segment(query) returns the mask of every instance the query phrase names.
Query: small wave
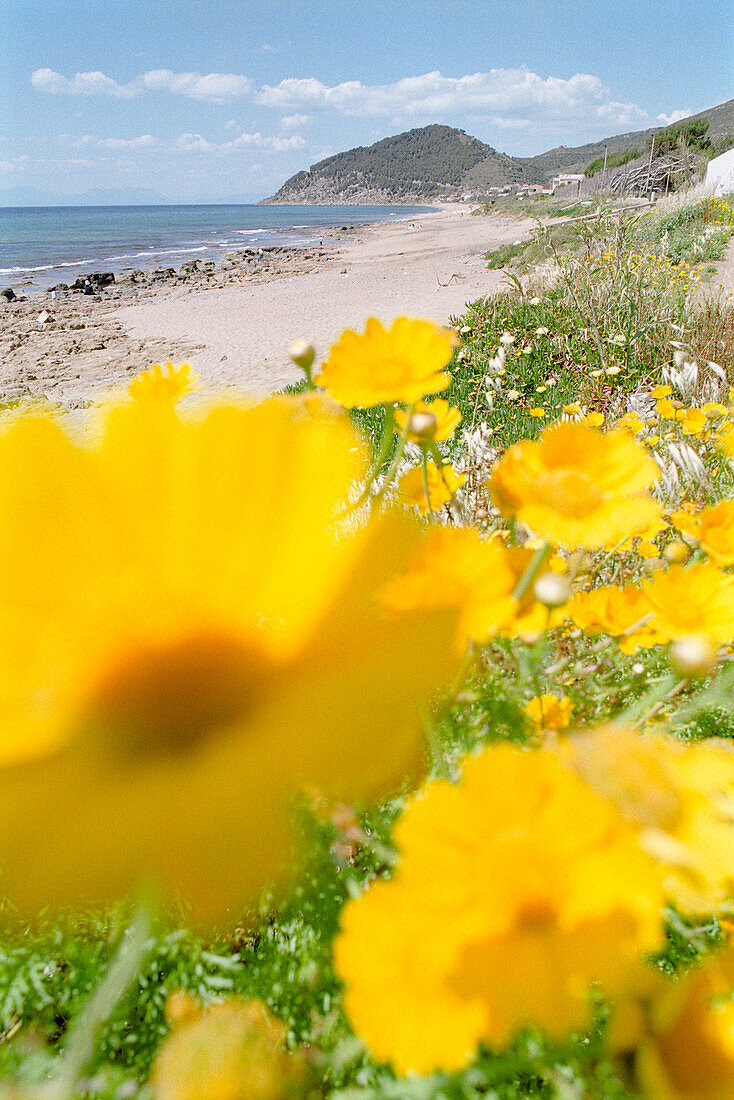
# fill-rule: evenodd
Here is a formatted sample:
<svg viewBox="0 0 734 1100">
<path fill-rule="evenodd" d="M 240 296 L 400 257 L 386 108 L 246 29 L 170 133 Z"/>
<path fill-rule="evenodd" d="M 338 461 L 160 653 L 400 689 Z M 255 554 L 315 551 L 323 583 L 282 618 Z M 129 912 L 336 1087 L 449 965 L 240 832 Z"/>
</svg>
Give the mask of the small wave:
<svg viewBox="0 0 734 1100">
<path fill-rule="evenodd" d="M 30 267 L 17 266 L 5 268 L 0 268 L 0 274 L 12 274 L 29 273 L 50 270 L 58 268 L 74 267 L 80 265 L 93 263 L 94 261 L 90 259 L 84 259 L 76 261 L 62 262 L 54 264 L 41 265 Z"/>
<path fill-rule="evenodd" d="M 261 229 L 242 229 L 235 231 L 241 235 L 251 235 L 264 234 L 268 232 L 268 230 L 260 228 Z"/>
</svg>

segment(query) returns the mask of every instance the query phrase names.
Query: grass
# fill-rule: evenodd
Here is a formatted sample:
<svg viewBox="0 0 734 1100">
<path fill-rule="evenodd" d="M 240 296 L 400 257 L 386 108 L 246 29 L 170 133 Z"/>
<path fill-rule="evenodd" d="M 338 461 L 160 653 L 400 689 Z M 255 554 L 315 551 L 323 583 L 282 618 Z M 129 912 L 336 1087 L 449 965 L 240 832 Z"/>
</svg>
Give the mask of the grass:
<svg viewBox="0 0 734 1100">
<path fill-rule="evenodd" d="M 393 855 L 389 831 L 402 802 L 398 799 L 361 816 L 362 841 L 346 847 L 335 819 L 318 820 L 305 808 L 299 820 L 304 860 L 291 894 L 275 909 L 266 903 L 238 927 L 203 938 L 186 927 L 186 918 L 156 928 L 142 972 L 100 1032 L 86 1095 L 119 1100 L 137 1088 L 143 1099 L 150 1062 L 167 1030 L 163 1009 L 169 992 L 184 988 L 205 1001 L 230 993 L 260 997 L 284 1023 L 291 1047 L 308 1046 L 319 1095 L 335 1100 L 522 1100 L 530 1098 L 633 1100 L 603 1046 L 605 1008 L 598 1004 L 592 1029 L 557 1048 L 535 1031 L 522 1032 L 507 1053 L 483 1050 L 465 1071 L 403 1081 L 373 1062 L 347 1025 L 330 956 L 342 904 L 373 876 L 388 873 Z M 538 434 L 546 421 L 532 418 L 529 409 L 543 405 L 549 421 L 574 400 L 612 416 L 624 410 L 631 392 L 657 382 L 671 358 L 671 338 L 686 344 L 697 357 L 716 359 L 734 381 L 734 309 L 718 301 L 695 302 L 669 261 L 654 276 L 629 256 L 667 246 L 666 256 L 692 260 L 695 241 L 717 213 L 706 207 L 616 224 L 604 214 L 565 237 L 539 234 L 535 246 L 557 266 L 552 283 L 511 279 L 504 293 L 474 301 L 454 324 L 462 339 L 452 365 L 453 381 L 445 396 L 462 411 L 464 429 L 486 424 L 498 449 Z M 619 715 L 672 674 L 664 651 L 650 650 L 640 673 L 639 657 L 577 637 L 572 652 L 565 637 L 550 633 L 538 648 L 497 640 L 480 653 L 459 695 L 434 701 L 430 767 L 436 775 L 454 775 L 463 753 L 498 739 L 525 740 L 531 732 L 521 709 L 536 690 L 554 690 L 551 668 L 565 660 L 564 687 L 582 724 L 594 725 Z M 33 930 L 18 924 L 7 911 L 0 949 L 0 1078 L 31 1087 L 46 1079 L 84 1002 L 103 976 L 125 921 L 122 910 L 43 921 Z M 734 712 L 703 681 L 682 692 L 670 709 L 687 708 L 678 733 L 689 740 L 716 735 L 734 739 Z M 694 926 L 669 913 L 667 948 L 655 961 L 662 970 L 676 972 L 720 942 L 717 922 Z M 515 336 L 505 362 L 504 391 L 515 390 L 518 397 L 487 406 L 486 379 L 504 331 Z M 601 567 L 601 580 L 639 577 L 640 561 L 633 554 Z M 355 410 L 354 421 L 374 441 L 381 435 L 382 410 Z M 716 472 L 717 489 L 730 496 L 734 488 L 729 470 Z M 445 452 L 458 460 L 465 445 L 459 437 Z"/>
</svg>

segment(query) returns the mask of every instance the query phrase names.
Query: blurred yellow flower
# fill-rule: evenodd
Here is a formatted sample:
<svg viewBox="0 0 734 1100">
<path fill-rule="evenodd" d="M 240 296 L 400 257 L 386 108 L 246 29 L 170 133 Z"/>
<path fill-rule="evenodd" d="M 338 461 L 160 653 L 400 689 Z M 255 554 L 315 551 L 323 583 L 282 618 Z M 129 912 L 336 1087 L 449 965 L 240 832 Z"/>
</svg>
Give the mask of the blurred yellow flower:
<svg viewBox="0 0 734 1100">
<path fill-rule="evenodd" d="M 173 1020 L 173 1029 L 157 1050 L 150 1073 L 149 1086 L 153 1100 L 281 1100 L 304 1094 L 299 1087 L 305 1080 L 305 1062 L 297 1056 L 289 1053 L 286 1046 L 286 1029 L 270 1013 L 263 1002 L 234 997 L 205 1007 L 183 994 L 175 994 L 168 1000 L 188 1001 L 187 1012 L 176 1008 L 179 1018 Z"/>
<path fill-rule="evenodd" d="M 412 611 L 413 627 L 378 606 L 377 593 L 415 550 L 415 533 L 406 519 L 386 517 L 350 538 L 334 538 L 333 520 L 366 463 L 345 414 L 316 416 L 298 399 L 273 398 L 253 408 L 217 407 L 201 418 L 185 422 L 164 402 L 129 402 L 109 410 L 98 444 L 75 445 L 51 418 L 25 416 L 0 437 L 0 566 L 9 583 L 0 611 L 1 827 L 16 839 L 3 853 L 0 884 L 28 913 L 50 906 L 106 903 L 144 880 L 193 902 L 196 914 L 209 918 L 251 898 L 278 869 L 288 842 L 288 804 L 303 784 L 355 800 L 399 785 L 421 755 L 415 707 L 450 665 L 455 618 L 444 611 Z M 416 662 L 411 635 L 427 647 Z"/>
<path fill-rule="evenodd" d="M 344 1005 L 349 1018 L 378 1061 L 390 1061 L 399 1073 L 459 1069 L 472 1055 L 479 1041 L 504 1047 L 521 1027 L 535 1023 L 557 1040 L 589 1022 L 588 987 L 597 982 L 612 998 L 634 988 L 642 970 L 641 953 L 661 943 L 660 905 L 663 897 L 654 862 L 638 846 L 636 830 L 553 753 L 497 745 L 466 761 L 460 784 L 434 781 L 409 803 L 394 832 L 401 858 L 392 879 L 372 885 L 363 896 L 346 904 L 335 944 L 335 968 L 345 984 Z"/>
<path fill-rule="evenodd" d="M 734 500 L 725 500 L 712 507 L 704 509 L 697 516 L 696 533 L 701 545 L 711 559 L 718 565 L 725 566 L 734 564 Z"/>
<path fill-rule="evenodd" d="M 198 376 L 192 374 L 190 365 L 187 361 L 177 366 L 169 361 L 165 365 L 165 372 L 160 363 L 153 364 L 150 368 L 134 378 L 129 385 L 129 395 L 139 401 L 165 401 L 174 403 L 185 394 L 201 388 L 198 384 Z"/>
<path fill-rule="evenodd" d="M 599 794 L 612 800 L 626 819 L 645 830 L 641 839 L 647 850 L 659 861 L 667 897 L 683 910 L 696 915 L 717 911 L 729 903 L 734 890 L 734 748 L 729 742 L 713 738 L 697 744 L 684 744 L 666 735 L 642 735 L 631 730 L 609 726 L 574 736 L 569 744 L 576 769 Z"/>
<path fill-rule="evenodd" d="M 568 728 L 573 705 L 569 698 L 560 698 L 552 694 L 544 694 L 535 697 L 522 709 L 538 730 L 555 731 Z"/>
<path fill-rule="evenodd" d="M 451 465 L 444 465 L 439 469 L 434 462 L 427 462 L 426 467 L 426 478 L 428 489 L 428 501 L 426 497 L 426 488 L 424 482 L 424 471 L 422 466 L 413 468 L 400 478 L 398 485 L 401 494 L 405 502 L 418 507 L 422 513 L 437 510 L 450 501 L 466 479 L 466 475 L 457 473 Z"/>
<path fill-rule="evenodd" d="M 673 393 L 671 385 L 662 385 L 662 384 L 652 388 L 650 392 L 652 397 L 657 400 L 663 399 L 670 396 Z"/>
<path fill-rule="evenodd" d="M 631 585 L 623 588 L 612 586 L 602 586 L 587 592 L 577 594 L 564 608 L 565 613 L 575 625 L 591 635 L 603 633 L 620 638 L 620 649 L 626 653 L 631 653 L 641 646 L 648 647 L 667 641 L 667 637 L 659 634 L 654 625 L 652 609 L 640 588 Z"/>
<path fill-rule="evenodd" d="M 442 391 L 450 383 L 450 375 L 444 371 L 458 342 L 453 332 L 426 320 L 398 317 L 387 331 L 377 318 L 370 317 L 363 336 L 352 330 L 345 330 L 336 344 L 332 346 L 329 356 L 314 381 L 329 392 L 333 398 L 346 407 L 373 406 L 383 402 L 401 402 L 410 405 L 427 395 Z"/>
<path fill-rule="evenodd" d="M 644 596 L 654 615 L 653 626 L 667 640 L 697 634 L 705 635 L 714 643 L 726 642 L 734 639 L 734 576 L 725 574 L 713 564 L 699 563 L 686 568 L 682 565 L 674 565 L 664 571 L 659 571 L 642 585 Z"/>
<path fill-rule="evenodd" d="M 664 398 L 657 401 L 656 407 L 657 415 L 664 419 L 674 419 L 677 411 L 676 405 L 669 398 Z"/>
<path fill-rule="evenodd" d="M 602 434 L 581 424 L 566 422 L 547 429 L 537 441 L 525 441 L 510 448 L 494 469 L 488 486 L 496 504 L 504 514 L 513 514 L 538 535 L 569 547 L 613 546 L 623 538 L 644 529 L 659 513 L 660 509 L 647 490 L 659 475 L 658 466 L 623 430 Z"/>
<path fill-rule="evenodd" d="M 529 416 L 538 419 L 545 418 L 546 412 L 543 407 L 535 407 L 530 409 L 529 410 Z"/>
<path fill-rule="evenodd" d="M 436 427 L 432 438 L 436 441 L 443 441 L 452 436 L 463 418 L 458 409 L 449 405 L 445 399 L 439 398 L 430 402 L 418 401 L 412 411 L 418 414 L 428 414 L 434 416 L 436 421 Z M 397 427 L 402 432 L 405 428 L 406 423 L 409 419 L 410 413 L 403 410 L 397 410 L 395 414 Z M 407 437 L 411 441 L 420 441 L 409 431 Z"/>
<path fill-rule="evenodd" d="M 469 640 L 484 641 L 497 634 L 513 634 L 518 616 L 531 612 L 534 602 L 530 592 L 519 602 L 513 595 L 519 581 L 534 556 L 531 551 L 515 547 L 506 548 L 502 543 L 481 538 L 475 529 L 466 528 L 438 527 L 429 531 L 409 572 L 390 581 L 383 592 L 386 605 L 401 610 L 424 607 L 458 606 L 461 610 L 456 643 L 463 652 Z"/>
<path fill-rule="evenodd" d="M 734 1089 L 734 960 L 730 950 L 707 959 L 695 969 L 673 981 L 651 974 L 644 1003 L 636 1008 L 635 1014 L 627 1013 L 630 1021 L 616 1042 L 614 1018 L 612 1022 L 612 1044 L 618 1053 L 626 1055 L 628 1064 L 633 1067 L 635 1091 L 651 1100 L 732 1100 Z"/>
</svg>

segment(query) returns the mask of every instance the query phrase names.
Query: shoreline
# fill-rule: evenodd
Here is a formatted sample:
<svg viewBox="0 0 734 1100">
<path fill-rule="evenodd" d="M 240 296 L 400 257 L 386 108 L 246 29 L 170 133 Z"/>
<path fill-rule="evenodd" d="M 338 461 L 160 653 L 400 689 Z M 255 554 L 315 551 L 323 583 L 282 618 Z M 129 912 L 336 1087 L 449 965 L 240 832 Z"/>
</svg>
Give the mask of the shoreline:
<svg viewBox="0 0 734 1100">
<path fill-rule="evenodd" d="M 286 248 L 268 253 L 261 264 L 244 250 L 242 260 L 185 276 L 123 285 L 117 283 L 93 296 L 76 293 L 54 299 L 45 291 L 12 303 L 0 298 L 0 401 L 46 400 L 63 409 L 83 408 L 103 399 L 108 390 L 124 385 L 154 361 L 188 361 L 201 378 L 206 396 L 224 390 L 266 394 L 300 378 L 300 371 L 287 356 L 288 346 L 299 336 L 313 341 L 320 361 L 345 328 L 362 328 L 371 314 L 387 324 L 400 314 L 426 317 L 442 324 L 463 313 L 466 302 L 497 290 L 504 272 L 487 270 L 484 253 L 501 245 L 528 236 L 534 222 L 507 215 L 471 216 L 469 207 L 454 203 L 405 220 L 368 224 L 342 234 L 334 248 Z"/>
<path fill-rule="evenodd" d="M 293 218 L 306 218 L 305 223 L 261 226 L 246 229 L 222 226 L 219 230 L 199 225 L 179 228 L 180 238 L 175 236 L 139 251 L 71 260 L 67 257 L 37 266 L 0 267 L 0 287 L 10 287 L 18 296 L 45 293 L 54 289 L 80 289 L 84 278 L 94 272 L 114 275 L 121 286 L 133 272 L 140 277 L 161 269 L 177 274 L 175 267 L 195 262 L 220 266 L 245 253 L 256 252 L 260 245 L 264 251 L 312 250 L 317 247 L 333 247 L 347 234 L 373 225 L 414 218 L 428 211 L 430 205 L 403 204 L 404 212 L 393 204 L 386 204 L 387 215 L 377 215 L 378 207 L 366 205 L 327 206 L 331 217 L 324 221 L 310 219 L 303 207 L 291 206 Z M 179 209 L 197 212 L 210 209 L 205 203 L 194 206 L 184 206 Z M 239 205 L 223 204 L 225 210 L 240 210 Z M 64 208 L 76 213 L 87 208 L 71 206 Z M 79 245 L 78 252 L 93 252 L 95 247 L 83 248 Z M 94 208 L 114 212 L 118 206 Z M 120 244 L 116 248 L 136 248 L 134 244 Z M 140 207 L 145 211 L 159 207 Z M 218 231 L 224 239 L 215 239 Z M 246 205 L 241 208 L 249 211 L 251 206 Z M 52 208 L 41 208 L 45 214 Z"/>
</svg>

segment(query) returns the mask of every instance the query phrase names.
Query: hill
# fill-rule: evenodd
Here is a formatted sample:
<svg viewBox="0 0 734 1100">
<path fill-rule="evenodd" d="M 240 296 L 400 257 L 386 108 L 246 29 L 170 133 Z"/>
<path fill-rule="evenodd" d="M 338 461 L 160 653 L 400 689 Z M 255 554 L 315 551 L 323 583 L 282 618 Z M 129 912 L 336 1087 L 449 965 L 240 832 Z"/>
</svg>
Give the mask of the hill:
<svg viewBox="0 0 734 1100">
<path fill-rule="evenodd" d="M 604 153 L 605 146 L 610 154 L 634 147 L 644 148 L 649 135 L 659 132 L 660 127 L 618 135 L 574 148 L 559 147 L 530 158 L 513 157 L 498 151 L 462 130 L 439 124 L 432 124 L 383 139 L 368 147 L 360 146 L 325 159 L 291 177 L 266 203 L 277 204 L 408 203 L 439 199 L 466 193 L 482 193 L 490 187 L 514 183 L 542 183 L 559 172 L 583 172 L 588 164 Z M 709 138 L 715 142 L 734 132 L 734 99 L 691 117 L 709 120 Z"/>
</svg>

